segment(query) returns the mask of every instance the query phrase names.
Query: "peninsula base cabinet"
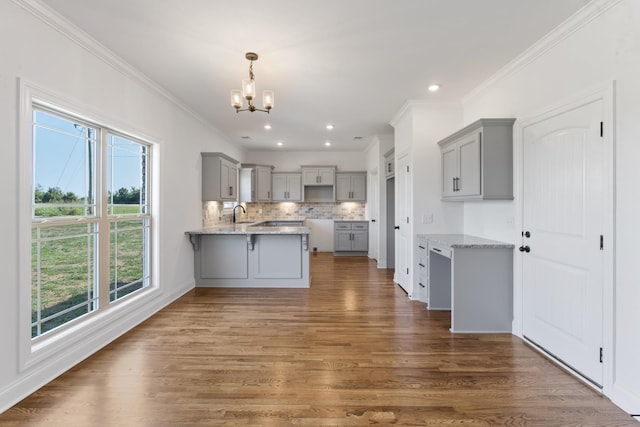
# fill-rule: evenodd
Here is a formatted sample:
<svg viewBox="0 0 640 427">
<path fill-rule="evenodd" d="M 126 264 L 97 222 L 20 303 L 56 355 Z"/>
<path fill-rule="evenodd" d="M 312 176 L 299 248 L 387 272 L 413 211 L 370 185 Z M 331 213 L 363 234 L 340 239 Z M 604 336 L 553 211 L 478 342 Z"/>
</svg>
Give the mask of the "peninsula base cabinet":
<svg viewBox="0 0 640 427">
<path fill-rule="evenodd" d="M 289 288 L 308 288 L 310 284 L 310 261 L 308 243 L 308 234 L 216 234 L 197 236 L 198 241 L 194 255 L 196 287 Z"/>
<path fill-rule="evenodd" d="M 366 256 L 368 253 L 368 221 L 334 221 L 334 255 L 351 256 Z"/>
</svg>

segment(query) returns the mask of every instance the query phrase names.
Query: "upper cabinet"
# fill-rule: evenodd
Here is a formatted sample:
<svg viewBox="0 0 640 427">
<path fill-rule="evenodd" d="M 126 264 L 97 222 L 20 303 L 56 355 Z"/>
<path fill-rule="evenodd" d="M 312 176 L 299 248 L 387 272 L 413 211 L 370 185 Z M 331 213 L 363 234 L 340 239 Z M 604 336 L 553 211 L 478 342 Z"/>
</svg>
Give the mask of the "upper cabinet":
<svg viewBox="0 0 640 427">
<path fill-rule="evenodd" d="M 272 199 L 272 171 L 274 167 L 269 165 L 242 164 L 240 171 L 240 201 L 245 202 L 270 202 Z"/>
<path fill-rule="evenodd" d="M 302 166 L 302 170 L 303 186 L 333 186 L 335 182 L 336 166 Z"/>
<path fill-rule="evenodd" d="M 336 201 L 341 202 L 347 202 L 351 201 L 356 202 L 361 202 L 366 201 L 366 172 L 336 172 Z"/>
<path fill-rule="evenodd" d="M 280 173 L 274 172 L 272 175 L 272 201 L 289 202 L 303 202 L 302 191 L 302 177 L 301 173 Z"/>
<path fill-rule="evenodd" d="M 237 201 L 238 197 L 238 161 L 222 153 L 215 152 L 211 153 L 201 153 L 202 163 L 202 201 Z"/>
<path fill-rule="evenodd" d="M 513 125 L 515 119 L 507 118 L 505 119 L 480 119 L 448 137 L 438 142 L 440 146 L 442 159 L 442 199 L 449 201 L 488 200 L 513 200 Z"/>
<path fill-rule="evenodd" d="M 392 149 L 386 153 L 385 154 L 385 178 L 390 178 L 394 177 L 395 171 L 394 150 L 395 149 Z"/>
</svg>

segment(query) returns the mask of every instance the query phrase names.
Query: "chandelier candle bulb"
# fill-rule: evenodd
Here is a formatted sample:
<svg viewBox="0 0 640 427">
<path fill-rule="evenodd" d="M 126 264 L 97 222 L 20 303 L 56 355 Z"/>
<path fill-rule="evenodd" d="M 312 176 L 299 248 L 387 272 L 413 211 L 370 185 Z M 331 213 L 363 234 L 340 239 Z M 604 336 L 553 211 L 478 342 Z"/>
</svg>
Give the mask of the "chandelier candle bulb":
<svg viewBox="0 0 640 427">
<path fill-rule="evenodd" d="M 242 94 L 240 90 L 232 90 L 231 93 L 231 105 L 235 108 L 237 109 L 241 108 L 242 104 Z"/>
<path fill-rule="evenodd" d="M 272 108 L 274 104 L 274 92 L 271 90 L 266 90 L 264 91 L 263 92 L 263 104 L 264 108 L 268 110 Z"/>
<path fill-rule="evenodd" d="M 255 81 L 252 79 L 243 79 L 242 82 L 243 93 L 244 97 L 248 100 L 252 100 L 254 98 L 255 94 Z"/>
</svg>

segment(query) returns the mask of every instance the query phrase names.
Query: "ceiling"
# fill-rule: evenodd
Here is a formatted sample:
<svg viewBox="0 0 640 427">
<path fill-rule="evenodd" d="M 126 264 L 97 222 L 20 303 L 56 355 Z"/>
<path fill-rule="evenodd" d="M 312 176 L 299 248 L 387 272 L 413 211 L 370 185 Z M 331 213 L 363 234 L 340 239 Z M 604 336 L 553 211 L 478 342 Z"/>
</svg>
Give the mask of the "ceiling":
<svg viewBox="0 0 640 427">
<path fill-rule="evenodd" d="M 241 2 L 209 0 L 41 0 L 165 89 L 183 104 L 216 127 L 232 141 L 248 150 L 363 150 L 374 135 L 392 135 L 389 122 L 407 100 L 427 100 L 433 102 L 460 102 L 461 98 L 586 4 L 589 0 L 283 0 Z M 262 89 L 275 90 L 275 104 L 270 114 L 259 112 L 237 112 L 230 106 L 230 89 L 240 89 L 240 80 L 248 77 L 249 62 L 244 57 L 249 50 L 260 54 L 254 68 L 259 109 Z M 434 94 L 426 90 L 431 83 L 441 84 L 441 89 Z M 263 129 L 266 122 L 272 125 L 271 131 Z M 335 124 L 332 131 L 326 129 L 327 123 Z"/>
</svg>

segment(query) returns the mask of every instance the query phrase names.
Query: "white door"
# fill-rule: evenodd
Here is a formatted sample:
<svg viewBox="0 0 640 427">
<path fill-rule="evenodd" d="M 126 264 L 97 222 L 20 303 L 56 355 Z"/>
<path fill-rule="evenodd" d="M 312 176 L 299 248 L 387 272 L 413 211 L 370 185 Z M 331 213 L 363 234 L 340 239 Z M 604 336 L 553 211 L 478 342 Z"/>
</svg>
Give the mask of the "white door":
<svg viewBox="0 0 640 427">
<path fill-rule="evenodd" d="M 406 155 L 398 159 L 395 177 L 396 184 L 395 199 L 396 210 L 395 211 L 395 221 L 397 229 L 395 230 L 396 256 L 394 280 L 397 283 L 412 297 L 412 290 L 409 272 L 411 261 L 411 243 L 410 210 L 411 202 L 409 156 Z"/>
<path fill-rule="evenodd" d="M 603 339 L 603 270 L 604 256 L 601 247 L 601 236 L 604 231 L 604 183 L 605 157 L 604 140 L 601 136 L 601 122 L 603 118 L 603 100 L 598 100 L 588 104 L 570 108 L 554 116 L 524 127 L 523 152 L 523 250 L 529 248 L 530 252 L 522 252 L 523 274 L 523 333 L 525 337 L 597 385 L 601 385 L 603 373 L 600 355 Z"/>
<path fill-rule="evenodd" d="M 366 198 L 367 202 L 366 206 L 367 212 L 367 217 L 370 221 L 368 251 L 369 257 L 380 262 L 379 252 L 380 253 L 379 243 L 380 227 L 380 211 L 378 181 L 379 177 L 376 169 L 368 173 L 366 177 L 369 185 L 362 185 L 361 191 L 365 192 L 365 186 L 368 193 Z"/>
</svg>

